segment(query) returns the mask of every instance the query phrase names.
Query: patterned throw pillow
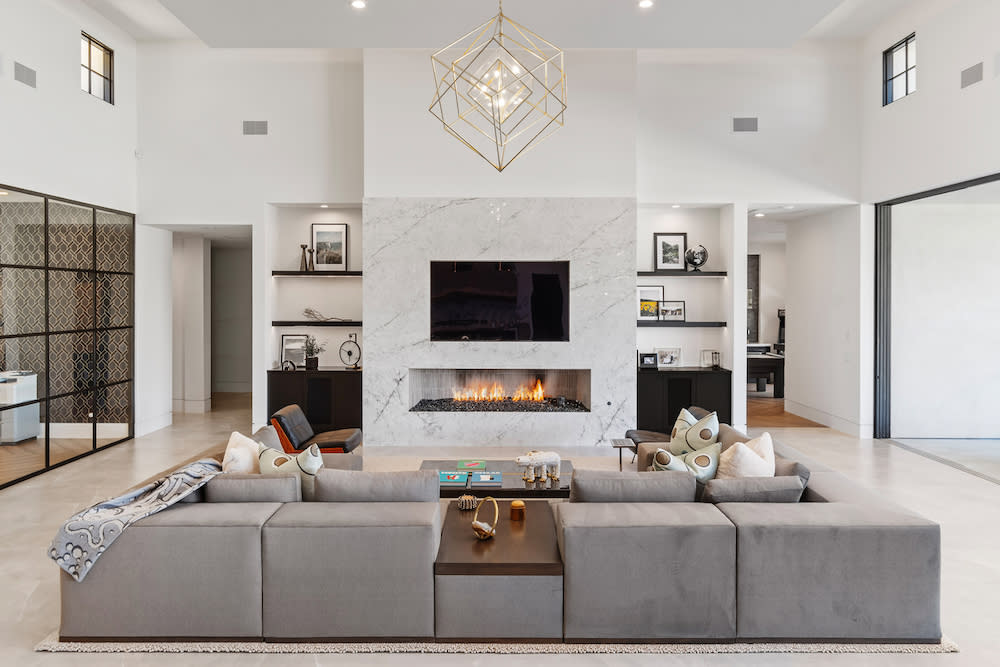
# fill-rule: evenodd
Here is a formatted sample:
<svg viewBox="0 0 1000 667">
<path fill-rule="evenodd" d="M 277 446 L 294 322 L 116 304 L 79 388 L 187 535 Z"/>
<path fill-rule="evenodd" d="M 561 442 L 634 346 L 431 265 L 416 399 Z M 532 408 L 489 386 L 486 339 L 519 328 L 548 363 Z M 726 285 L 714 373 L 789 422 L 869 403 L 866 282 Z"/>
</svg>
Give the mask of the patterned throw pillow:
<svg viewBox="0 0 1000 667">
<path fill-rule="evenodd" d="M 224 473 L 242 473 L 251 474 L 260 472 L 258 457 L 259 444 L 250 438 L 234 430 L 231 435 L 227 445 L 222 464 Z"/>
<path fill-rule="evenodd" d="M 718 479 L 731 479 L 747 477 L 773 477 L 775 472 L 775 457 L 772 440 L 769 433 L 764 433 L 759 437 L 744 443 L 737 443 L 727 449 L 720 457 L 717 475 Z"/>
<path fill-rule="evenodd" d="M 313 500 L 316 474 L 323 465 L 323 460 L 318 445 L 312 445 L 295 456 L 271 448 L 265 445 L 258 445 L 258 452 L 260 472 L 265 474 L 274 473 L 292 473 L 298 476 L 301 484 L 302 494 L 303 499 L 307 501 Z"/>
<path fill-rule="evenodd" d="M 680 456 L 674 455 L 663 449 L 658 449 L 653 458 L 652 469 L 656 471 L 687 471 L 694 475 L 698 482 L 705 483 L 715 477 L 719 464 L 721 452 L 721 444 L 717 443 Z"/>
<path fill-rule="evenodd" d="M 718 441 L 720 426 L 717 413 L 711 413 L 699 420 L 695 420 L 686 410 L 682 410 L 675 426 L 676 437 L 672 437 L 669 447 L 670 452 L 675 455 L 681 455 L 710 446 Z M 685 417 L 689 417 L 693 421 L 681 425 Z"/>
</svg>

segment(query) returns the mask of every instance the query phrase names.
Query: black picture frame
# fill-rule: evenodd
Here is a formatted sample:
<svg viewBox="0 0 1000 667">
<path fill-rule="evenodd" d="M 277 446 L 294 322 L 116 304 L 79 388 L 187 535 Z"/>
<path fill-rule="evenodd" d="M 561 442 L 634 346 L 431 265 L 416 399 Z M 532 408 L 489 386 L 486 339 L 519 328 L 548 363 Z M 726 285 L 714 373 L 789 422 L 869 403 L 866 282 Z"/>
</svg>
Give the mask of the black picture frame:
<svg viewBox="0 0 1000 667">
<path fill-rule="evenodd" d="M 686 322 L 686 302 L 682 300 L 663 300 L 658 302 L 658 316 L 660 321 L 667 321 Z M 677 305 L 679 303 L 679 313 Z M 667 313 L 665 317 L 665 310 Z"/>
<path fill-rule="evenodd" d="M 642 369 L 657 369 L 657 356 L 655 352 L 653 353 L 638 353 L 638 367 Z"/>
<path fill-rule="evenodd" d="M 348 270 L 349 243 L 349 225 L 345 223 L 312 223 L 311 228 L 311 246 L 314 251 L 314 260 L 315 271 L 338 272 L 344 272 Z M 339 258 L 333 250 L 333 255 L 324 245 L 330 243 L 321 236 L 325 233 L 330 234 L 342 234 L 342 246 Z"/>
<path fill-rule="evenodd" d="M 291 361 L 294 365 L 296 369 L 305 369 L 305 355 L 304 348 L 302 349 L 301 362 L 300 362 L 297 354 L 289 355 L 287 350 L 291 349 L 286 342 L 302 341 L 303 346 L 308 335 L 304 334 L 281 334 L 281 345 L 279 351 L 279 363 L 282 368 L 286 361 Z"/>
<path fill-rule="evenodd" d="M 687 248 L 687 233 L 672 233 L 658 232 L 653 234 L 653 269 L 657 271 L 687 271 L 687 265 L 685 256 Z M 677 246 L 678 251 L 676 261 L 671 256 L 669 261 L 660 261 L 664 259 L 661 244 L 665 241 Z"/>
</svg>

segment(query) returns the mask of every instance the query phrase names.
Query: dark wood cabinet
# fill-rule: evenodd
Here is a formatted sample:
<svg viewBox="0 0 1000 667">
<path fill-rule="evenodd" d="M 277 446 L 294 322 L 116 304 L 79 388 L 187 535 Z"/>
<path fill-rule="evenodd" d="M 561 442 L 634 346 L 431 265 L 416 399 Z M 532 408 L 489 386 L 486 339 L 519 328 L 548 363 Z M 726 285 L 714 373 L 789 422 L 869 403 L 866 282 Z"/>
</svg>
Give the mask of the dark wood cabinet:
<svg viewBox="0 0 1000 667">
<path fill-rule="evenodd" d="M 268 372 L 268 415 L 289 404 L 299 404 L 316 432 L 346 428 L 362 428 L 362 374 L 361 370 L 341 369 L 320 369 L 289 371 L 272 370 Z"/>
<path fill-rule="evenodd" d="M 698 368 L 659 369 L 639 369 L 637 373 L 637 428 L 669 433 L 681 409 L 694 405 L 717 412 L 720 422 L 731 423 L 732 390 L 731 385 L 731 371 L 726 369 Z"/>
</svg>

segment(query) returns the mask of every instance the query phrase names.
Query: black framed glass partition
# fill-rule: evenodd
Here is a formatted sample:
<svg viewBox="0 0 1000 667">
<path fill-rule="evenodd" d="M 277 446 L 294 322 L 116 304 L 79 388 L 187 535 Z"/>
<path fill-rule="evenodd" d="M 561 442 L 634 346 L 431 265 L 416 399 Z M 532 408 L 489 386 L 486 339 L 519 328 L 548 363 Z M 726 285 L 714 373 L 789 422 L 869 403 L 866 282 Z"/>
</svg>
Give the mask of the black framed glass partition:
<svg viewBox="0 0 1000 667">
<path fill-rule="evenodd" d="M 133 437 L 134 261 L 134 215 L 0 185 L 0 488 Z"/>
</svg>

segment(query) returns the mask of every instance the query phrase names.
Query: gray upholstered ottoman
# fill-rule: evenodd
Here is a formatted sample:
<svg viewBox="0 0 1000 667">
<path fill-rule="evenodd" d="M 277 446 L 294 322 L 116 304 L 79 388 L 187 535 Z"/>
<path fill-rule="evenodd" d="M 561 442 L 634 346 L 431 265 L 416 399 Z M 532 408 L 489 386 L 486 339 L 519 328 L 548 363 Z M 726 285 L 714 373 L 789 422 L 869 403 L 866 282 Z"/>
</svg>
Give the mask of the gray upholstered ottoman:
<svg viewBox="0 0 1000 667">
<path fill-rule="evenodd" d="M 622 640 L 735 638 L 736 629 L 736 529 L 728 519 L 712 505 L 696 503 L 583 503 L 558 504 L 558 525 L 562 530 L 560 543 L 564 564 L 564 635 L 566 640 L 611 639 Z"/>
<path fill-rule="evenodd" d="M 286 504 L 264 525 L 262 547 L 264 580 L 263 591 L 264 608 L 263 623 L 265 639 L 431 638 L 434 634 L 434 588 L 433 569 L 441 532 L 440 504 L 435 502 L 311 502 Z"/>
<path fill-rule="evenodd" d="M 838 502 L 806 502 L 798 503 L 724 503 L 717 506 L 736 525 L 738 536 L 737 631 L 740 639 L 860 639 L 922 641 L 939 641 L 940 541 L 939 526 L 920 517 L 878 505 L 855 505 Z"/>
<path fill-rule="evenodd" d="M 133 524 L 115 541 L 82 582 L 75 582 L 67 573 L 60 571 L 62 609 L 60 635 L 64 638 L 230 638 L 259 639 L 262 635 L 261 528 L 282 505 L 275 503 L 181 503 Z"/>
</svg>

